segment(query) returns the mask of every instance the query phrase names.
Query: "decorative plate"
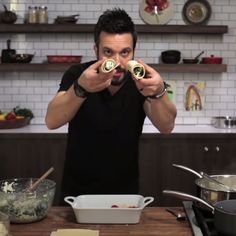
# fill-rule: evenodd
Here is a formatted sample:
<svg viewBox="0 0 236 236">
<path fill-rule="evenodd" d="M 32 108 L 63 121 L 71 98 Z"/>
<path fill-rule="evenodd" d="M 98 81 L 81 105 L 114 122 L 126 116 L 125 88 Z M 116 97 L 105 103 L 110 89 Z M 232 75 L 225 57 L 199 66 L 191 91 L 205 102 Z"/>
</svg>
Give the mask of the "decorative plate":
<svg viewBox="0 0 236 236">
<path fill-rule="evenodd" d="M 182 12 L 183 20 L 188 24 L 206 24 L 208 21 L 211 15 L 211 7 L 207 0 L 188 0 L 185 4 Z"/>
<path fill-rule="evenodd" d="M 174 5 L 169 1 L 171 0 L 142 0 L 139 5 L 139 10 L 140 16 L 145 23 L 150 24 L 164 24 L 168 23 L 173 16 L 174 14 Z"/>
</svg>

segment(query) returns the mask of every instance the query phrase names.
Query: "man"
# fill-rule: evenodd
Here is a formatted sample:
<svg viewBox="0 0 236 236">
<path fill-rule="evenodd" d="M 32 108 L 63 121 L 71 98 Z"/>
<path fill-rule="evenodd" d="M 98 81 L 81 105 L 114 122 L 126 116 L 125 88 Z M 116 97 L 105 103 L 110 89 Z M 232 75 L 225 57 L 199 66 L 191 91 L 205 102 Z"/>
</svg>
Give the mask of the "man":
<svg viewBox="0 0 236 236">
<path fill-rule="evenodd" d="M 165 133 L 169 133 L 173 130 L 176 113 L 176 108 L 169 100 L 165 89 L 165 85 L 160 75 L 152 68 L 143 62 L 139 61 L 144 67 L 146 72 L 145 78 L 140 80 L 135 79 L 127 70 L 127 63 L 134 58 L 134 54 L 137 37 L 134 25 L 131 19 L 125 11 L 121 9 L 106 10 L 100 17 L 95 28 L 94 38 L 95 44 L 94 49 L 98 60 L 73 66 L 64 74 L 57 94 L 49 104 L 46 116 L 46 124 L 49 129 L 55 129 L 69 122 L 68 138 L 66 156 L 62 186 L 62 198 L 67 195 L 94 194 L 119 194 L 138 193 L 139 189 L 138 179 L 139 175 L 138 160 L 138 145 L 145 117 L 146 115 L 159 131 Z M 109 58 L 115 60 L 118 65 L 115 69 L 108 73 L 103 73 L 100 68 L 104 60 Z"/>
</svg>

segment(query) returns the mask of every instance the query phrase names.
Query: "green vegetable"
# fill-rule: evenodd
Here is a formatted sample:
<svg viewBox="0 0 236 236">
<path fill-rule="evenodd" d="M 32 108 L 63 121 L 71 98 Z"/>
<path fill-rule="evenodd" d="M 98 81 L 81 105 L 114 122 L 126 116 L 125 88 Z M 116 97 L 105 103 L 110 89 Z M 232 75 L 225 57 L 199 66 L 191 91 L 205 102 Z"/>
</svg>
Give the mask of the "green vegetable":
<svg viewBox="0 0 236 236">
<path fill-rule="evenodd" d="M 18 106 L 14 108 L 13 107 L 13 111 L 17 116 L 21 116 L 33 118 L 34 116 L 34 115 L 30 109 L 25 108 L 21 108 Z"/>
</svg>

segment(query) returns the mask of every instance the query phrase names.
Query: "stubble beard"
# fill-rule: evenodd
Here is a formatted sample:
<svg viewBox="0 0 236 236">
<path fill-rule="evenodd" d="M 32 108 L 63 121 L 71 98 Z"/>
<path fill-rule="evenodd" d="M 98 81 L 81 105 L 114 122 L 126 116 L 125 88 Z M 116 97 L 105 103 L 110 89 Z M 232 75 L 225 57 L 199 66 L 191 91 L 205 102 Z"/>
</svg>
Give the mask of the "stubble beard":
<svg viewBox="0 0 236 236">
<path fill-rule="evenodd" d="M 111 85 L 115 86 L 119 86 L 123 84 L 127 79 L 127 71 L 124 69 L 120 67 L 117 67 L 116 69 L 117 73 L 121 73 L 121 76 L 116 76 L 114 75 L 111 81 Z"/>
<path fill-rule="evenodd" d="M 121 72 L 123 74 L 120 76 L 113 76 L 112 80 L 111 81 L 111 85 L 114 86 L 119 86 L 123 84 L 127 79 L 128 77 L 127 78 L 128 71 L 126 71 L 123 67 L 122 69 L 119 65 L 116 69 L 117 72 Z M 99 60 L 99 55 L 97 51 L 97 60 Z"/>
</svg>

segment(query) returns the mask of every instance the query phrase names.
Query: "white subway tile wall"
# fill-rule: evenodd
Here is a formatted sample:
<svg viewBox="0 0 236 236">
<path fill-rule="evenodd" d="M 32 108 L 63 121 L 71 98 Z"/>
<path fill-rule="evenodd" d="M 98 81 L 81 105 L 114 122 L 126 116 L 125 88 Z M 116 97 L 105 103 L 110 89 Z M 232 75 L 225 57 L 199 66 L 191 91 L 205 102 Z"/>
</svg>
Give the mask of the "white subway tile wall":
<svg viewBox="0 0 236 236">
<path fill-rule="evenodd" d="M 212 14 L 208 24 L 211 25 L 229 25 L 229 33 L 222 35 L 193 35 L 175 34 L 171 35 L 165 34 L 140 34 L 139 37 L 135 57 L 143 59 L 146 63 L 158 63 L 161 52 L 168 49 L 176 49 L 181 51 L 183 57 L 194 57 L 204 49 L 206 57 L 212 54 L 223 57 L 223 63 L 228 64 L 227 73 L 163 73 L 162 76 L 167 82 L 170 80 L 176 82 L 176 96 L 175 101 L 178 111 L 178 115 L 176 121 L 177 124 L 209 124 L 212 116 L 227 115 L 236 116 L 236 6 L 236 0 L 230 0 L 224 1 L 218 0 L 208 0 L 212 8 Z M 32 121 L 33 124 L 45 124 L 44 119 L 48 103 L 56 93 L 63 73 L 45 72 L 0 72 L 0 110 L 9 110 L 16 106 L 31 108 L 36 117 Z M 20 53 L 35 53 L 32 63 L 37 63 L 46 61 L 46 55 L 52 54 L 83 55 L 83 62 L 90 60 L 95 59 L 93 48 L 93 35 L 89 33 L 85 34 L 0 34 L 0 49 L 6 49 L 6 41 L 10 38 L 12 42 L 11 47 L 15 49 Z M 23 23 L 25 15 L 29 6 L 37 6 L 44 5 L 48 7 L 49 23 L 53 23 L 54 19 L 59 15 L 63 15 L 80 14 L 78 23 L 96 23 L 98 17 L 105 9 L 116 7 L 124 8 L 131 16 L 136 24 L 144 24 L 139 15 L 139 1 L 135 0 L 118 0 L 114 1 L 110 0 L 56 0 L 23 0 L 19 1 L 15 0 L 5 0 L 4 2 L 10 9 L 14 9 L 17 13 L 18 17 L 17 23 Z M 200 81 L 205 82 L 204 98 L 205 96 L 204 107 L 202 111 L 193 112 L 185 111 L 184 104 L 186 88 L 184 83 L 189 82 L 195 83 Z M 186 0 L 170 0 L 174 3 L 175 12 L 174 16 L 167 24 L 184 24 L 182 17 L 182 9 Z M 150 121 L 146 118 L 145 123 L 150 125 Z"/>
</svg>

